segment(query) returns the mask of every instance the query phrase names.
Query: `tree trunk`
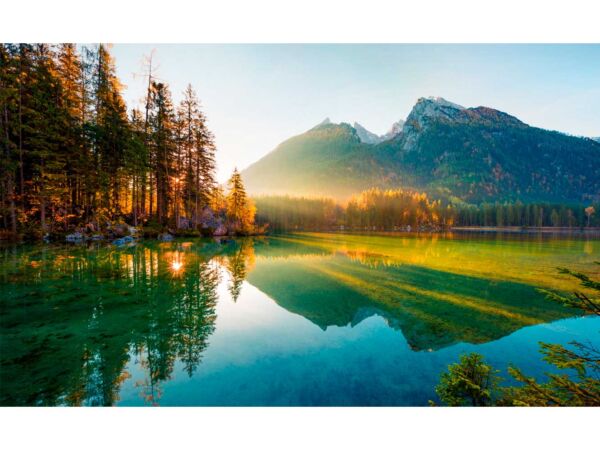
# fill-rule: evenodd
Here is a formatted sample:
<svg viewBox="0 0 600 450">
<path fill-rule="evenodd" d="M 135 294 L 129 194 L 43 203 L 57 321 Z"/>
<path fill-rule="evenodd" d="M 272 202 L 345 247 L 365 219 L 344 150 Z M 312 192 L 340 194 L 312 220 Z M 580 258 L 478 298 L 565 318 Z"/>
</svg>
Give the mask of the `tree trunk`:
<svg viewBox="0 0 600 450">
<path fill-rule="evenodd" d="M 153 177 L 151 173 L 149 175 L 149 216 L 152 217 L 153 215 L 153 199 L 154 195 L 153 188 Z"/>
<path fill-rule="evenodd" d="M 11 174 L 8 178 L 7 186 L 9 201 L 9 206 L 11 222 L 11 229 L 12 233 L 16 234 L 17 230 L 16 211 L 14 197 L 14 188 L 13 175 Z"/>
<path fill-rule="evenodd" d="M 133 175 L 132 180 L 132 208 L 133 224 L 136 228 L 137 226 L 138 203 L 138 191 L 139 187 L 137 183 L 137 177 Z"/>
<path fill-rule="evenodd" d="M 19 76 L 19 105 L 18 109 L 19 125 L 19 164 L 20 186 L 20 196 L 22 209 L 24 209 L 24 174 L 23 153 L 22 120 L 22 83 L 20 77 L 22 73 L 21 62 L 19 66 L 20 71 Z"/>
<path fill-rule="evenodd" d="M 40 219 L 42 232 L 45 233 L 46 231 L 46 217 L 45 200 L 42 196 L 40 199 Z"/>
<path fill-rule="evenodd" d="M 141 216 L 145 216 L 146 212 L 146 175 L 145 170 L 140 177 L 139 186 L 139 213 Z"/>
<path fill-rule="evenodd" d="M 196 229 L 199 223 L 199 201 L 200 179 L 200 164 L 198 152 L 198 148 L 197 150 L 196 159 L 196 170 L 195 203 L 195 210 L 194 214 L 195 218 L 195 221 Z"/>
</svg>

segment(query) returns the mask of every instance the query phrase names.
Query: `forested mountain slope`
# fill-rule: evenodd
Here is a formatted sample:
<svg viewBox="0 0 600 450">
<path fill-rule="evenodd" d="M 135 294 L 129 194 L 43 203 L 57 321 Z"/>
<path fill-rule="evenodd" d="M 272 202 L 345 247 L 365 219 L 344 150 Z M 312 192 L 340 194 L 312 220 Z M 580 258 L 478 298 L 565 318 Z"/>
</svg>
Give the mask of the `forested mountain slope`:
<svg viewBox="0 0 600 450">
<path fill-rule="evenodd" d="M 327 121 L 282 143 L 273 151 L 242 172 L 250 192 L 254 194 L 328 195 L 342 200 L 368 187 L 417 189 L 441 197 L 452 198 L 471 203 L 512 200 L 581 203 L 598 201 L 600 196 L 600 143 L 588 138 L 581 138 L 529 126 L 511 115 L 487 107 L 465 108 L 440 98 L 420 98 L 413 108 L 402 128 L 390 138 L 378 143 L 367 143 L 378 139 L 362 127 L 355 128 L 346 123 L 334 124 Z"/>
</svg>

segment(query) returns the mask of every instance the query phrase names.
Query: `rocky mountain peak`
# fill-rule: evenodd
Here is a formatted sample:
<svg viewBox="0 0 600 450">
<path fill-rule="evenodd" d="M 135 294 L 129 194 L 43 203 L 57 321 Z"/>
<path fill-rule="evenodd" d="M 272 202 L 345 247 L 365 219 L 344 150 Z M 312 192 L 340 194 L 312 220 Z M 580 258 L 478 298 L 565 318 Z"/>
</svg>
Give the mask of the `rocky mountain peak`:
<svg viewBox="0 0 600 450">
<path fill-rule="evenodd" d="M 371 132 L 358 123 L 356 121 L 353 126 L 361 142 L 369 144 L 376 144 L 382 141 L 381 137 L 376 134 Z"/>
<path fill-rule="evenodd" d="M 431 121 L 439 119 L 447 119 L 451 120 L 457 117 L 462 111 L 467 109 L 462 106 L 448 101 L 441 97 L 421 97 L 417 102 L 412 109 L 403 127 L 403 133 L 405 137 L 405 149 L 409 151 L 416 147 L 417 138 L 420 133 L 425 130 Z"/>
<path fill-rule="evenodd" d="M 465 109 L 464 107 L 446 100 L 441 97 L 430 97 L 426 98 L 419 98 L 408 117 L 406 122 L 410 126 L 415 121 L 422 125 L 427 119 L 439 117 L 453 118 L 461 111 Z"/>
<path fill-rule="evenodd" d="M 382 141 L 388 140 L 393 138 L 403 132 L 403 128 L 405 123 L 405 121 L 401 119 L 396 122 L 393 123 L 390 129 L 387 133 L 382 136 Z"/>
</svg>

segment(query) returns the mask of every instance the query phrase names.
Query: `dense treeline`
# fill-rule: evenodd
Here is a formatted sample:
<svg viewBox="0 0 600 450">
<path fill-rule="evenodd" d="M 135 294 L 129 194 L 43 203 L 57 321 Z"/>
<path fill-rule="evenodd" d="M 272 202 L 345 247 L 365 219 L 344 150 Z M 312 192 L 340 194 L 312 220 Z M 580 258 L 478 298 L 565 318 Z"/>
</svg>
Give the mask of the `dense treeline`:
<svg viewBox="0 0 600 450">
<path fill-rule="evenodd" d="M 281 196 L 262 196 L 254 199 L 257 207 L 257 223 L 268 224 L 270 230 L 320 230 L 335 229 L 372 230 L 390 230 L 409 227 L 413 229 L 425 228 L 438 228 L 452 225 L 454 218 L 454 210 L 449 206 L 444 206 L 441 201 L 429 199 L 426 193 L 417 193 L 401 190 L 382 190 L 374 188 L 363 192 L 351 199 L 346 206 L 339 205 L 334 200 L 325 198 L 316 199 L 312 198 Z"/>
<path fill-rule="evenodd" d="M 370 189 L 351 199 L 347 205 L 345 212 L 345 226 L 351 229 L 380 229 L 391 230 L 406 227 L 413 229 L 425 227 L 430 228 L 451 226 L 453 222 L 453 212 L 451 207 L 442 205 L 441 200 L 432 200 L 424 193 L 417 193 L 400 190 L 388 190 Z"/>
<path fill-rule="evenodd" d="M 256 219 L 257 223 L 268 226 L 270 231 L 299 230 L 314 230 L 338 228 L 343 222 L 343 208 L 337 204 L 332 199 L 283 196 L 261 196 L 253 198 L 257 209 Z"/>
<path fill-rule="evenodd" d="M 593 206 L 587 207 L 545 203 L 525 204 L 518 201 L 514 203 L 484 203 L 478 206 L 463 206 L 456 208 L 456 222 L 461 225 L 468 226 L 514 226 L 537 227 L 569 227 L 600 226 L 600 221 L 595 215 L 595 211 L 599 208 Z"/>
<path fill-rule="evenodd" d="M 107 46 L 101 45 L 79 48 L 73 44 L 1 44 L 0 49 L 0 112 L 1 146 L 0 227 L 14 235 L 21 234 L 40 237 L 49 233 L 73 230 L 97 232 L 114 222 L 125 222 L 133 226 L 147 224 L 178 229 L 203 229 L 221 232 L 251 232 L 254 213 L 236 171 L 229 184 L 233 189 L 226 198 L 215 178 L 215 144 L 195 92 L 190 84 L 185 90 L 181 104 L 174 106 L 168 84 L 154 79 L 151 62 L 148 68 L 147 88 L 143 110 L 133 109 L 129 114 L 121 93 L 122 86 L 116 74 L 115 64 Z"/>
<path fill-rule="evenodd" d="M 257 209 L 257 222 L 274 231 L 297 230 L 331 230 L 335 229 L 362 230 L 437 229 L 460 226 L 580 227 L 600 225 L 600 219 L 594 215 L 599 206 L 579 207 L 554 204 L 486 203 L 479 205 L 453 205 L 448 202 L 430 199 L 427 194 L 398 190 L 388 190 L 370 189 L 354 197 L 344 206 L 337 204 L 333 199 L 280 196 L 262 196 L 255 198 Z"/>
</svg>

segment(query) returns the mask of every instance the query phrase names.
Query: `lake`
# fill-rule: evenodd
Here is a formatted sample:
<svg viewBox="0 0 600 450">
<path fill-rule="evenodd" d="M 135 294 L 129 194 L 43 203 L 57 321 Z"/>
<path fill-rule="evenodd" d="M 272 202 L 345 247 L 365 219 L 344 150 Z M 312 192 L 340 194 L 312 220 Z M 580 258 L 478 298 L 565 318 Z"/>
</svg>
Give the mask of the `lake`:
<svg viewBox="0 0 600 450">
<path fill-rule="evenodd" d="M 538 288 L 569 292 L 579 288 L 577 281 L 556 271 L 558 265 L 597 276 L 600 257 L 600 238 L 582 235 L 458 234 L 375 234 L 301 233 L 244 239 L 182 239 L 171 242 L 143 242 L 123 248 L 97 243 L 92 245 L 0 246 L 0 405 L 427 405 L 429 400 L 438 401 L 434 388 L 442 372 L 464 352 L 478 351 L 508 379 L 506 368 L 513 363 L 527 374 L 542 378 L 552 367 L 542 361 L 537 342 L 567 343 L 576 340 L 600 345 L 600 318 L 580 317 L 577 312 L 547 300 Z"/>
</svg>

